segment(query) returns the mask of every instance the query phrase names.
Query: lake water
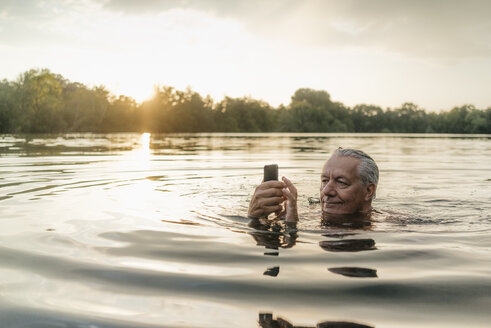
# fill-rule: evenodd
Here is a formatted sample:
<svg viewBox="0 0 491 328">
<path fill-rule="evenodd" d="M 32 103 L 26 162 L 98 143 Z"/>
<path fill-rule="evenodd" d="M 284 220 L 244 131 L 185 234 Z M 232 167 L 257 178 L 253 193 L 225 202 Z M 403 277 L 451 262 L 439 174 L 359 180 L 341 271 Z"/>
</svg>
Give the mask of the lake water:
<svg viewBox="0 0 491 328">
<path fill-rule="evenodd" d="M 7 327 L 309 327 L 491 327 L 491 136 L 347 134 L 223 134 L 151 135 L 147 134 L 71 134 L 59 136 L 0 136 L 0 327 Z M 369 227 L 320 226 L 320 205 L 308 199 L 318 198 L 320 169 L 330 153 L 339 147 L 363 149 L 378 162 L 381 174 L 374 207 L 380 212 Z M 263 164 L 279 163 L 280 174 L 289 177 L 298 188 L 300 221 L 298 234 L 288 234 L 278 226 L 266 231 L 250 227 L 246 214 L 249 199 L 256 185 L 261 181 Z"/>
</svg>

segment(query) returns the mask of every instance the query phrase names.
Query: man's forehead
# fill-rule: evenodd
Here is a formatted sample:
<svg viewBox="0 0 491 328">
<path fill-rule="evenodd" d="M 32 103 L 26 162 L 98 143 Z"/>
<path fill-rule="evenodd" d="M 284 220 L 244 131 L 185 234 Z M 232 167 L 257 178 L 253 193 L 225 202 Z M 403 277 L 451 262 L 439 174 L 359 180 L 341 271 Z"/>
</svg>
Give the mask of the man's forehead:
<svg viewBox="0 0 491 328">
<path fill-rule="evenodd" d="M 322 174 L 330 172 L 340 174 L 353 174 L 358 175 L 357 171 L 360 160 L 356 158 L 348 156 L 344 156 L 334 155 L 325 163 L 322 170 Z"/>
</svg>

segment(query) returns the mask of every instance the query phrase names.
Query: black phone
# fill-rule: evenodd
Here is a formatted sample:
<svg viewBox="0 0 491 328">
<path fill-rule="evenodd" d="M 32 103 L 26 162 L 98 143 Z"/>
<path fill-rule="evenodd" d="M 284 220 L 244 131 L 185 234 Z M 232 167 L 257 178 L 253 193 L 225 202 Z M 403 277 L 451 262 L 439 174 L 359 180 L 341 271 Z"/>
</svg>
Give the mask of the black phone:
<svg viewBox="0 0 491 328">
<path fill-rule="evenodd" d="M 268 165 L 265 165 L 264 168 L 264 182 L 272 180 L 278 180 L 278 165 L 276 164 L 272 164 Z"/>
</svg>

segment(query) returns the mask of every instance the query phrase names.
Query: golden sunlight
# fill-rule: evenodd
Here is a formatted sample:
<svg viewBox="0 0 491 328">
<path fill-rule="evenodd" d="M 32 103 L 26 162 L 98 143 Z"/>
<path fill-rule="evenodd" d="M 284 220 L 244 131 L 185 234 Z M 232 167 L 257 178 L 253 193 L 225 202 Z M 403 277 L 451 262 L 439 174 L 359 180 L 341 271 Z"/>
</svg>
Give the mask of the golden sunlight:
<svg viewBox="0 0 491 328">
<path fill-rule="evenodd" d="M 150 169 L 150 165 L 151 163 L 150 159 L 151 155 L 150 144 L 151 134 L 146 132 L 141 134 L 141 135 L 138 139 L 137 135 L 131 142 L 132 146 L 132 151 L 126 153 L 121 157 L 121 161 L 119 161 L 119 165 L 128 167 L 128 168 L 140 170 L 145 170 Z"/>
<path fill-rule="evenodd" d="M 150 149 L 150 138 L 151 134 L 146 132 L 142 134 L 140 141 L 141 145 L 141 149 L 144 151 L 149 153 Z"/>
<path fill-rule="evenodd" d="M 140 138 L 140 142 L 141 148 L 137 150 L 137 156 L 139 160 L 143 163 L 147 165 L 149 161 L 150 157 L 150 140 L 151 134 L 146 132 L 142 134 Z"/>
</svg>

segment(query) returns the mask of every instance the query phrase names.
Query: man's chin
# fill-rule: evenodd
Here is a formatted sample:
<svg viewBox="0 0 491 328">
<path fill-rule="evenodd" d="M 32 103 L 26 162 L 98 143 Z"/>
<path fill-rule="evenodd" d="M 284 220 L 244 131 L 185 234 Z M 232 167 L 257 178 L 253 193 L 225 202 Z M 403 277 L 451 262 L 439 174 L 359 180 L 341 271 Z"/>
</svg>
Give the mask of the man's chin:
<svg viewBox="0 0 491 328">
<path fill-rule="evenodd" d="M 334 203 L 328 204 L 324 203 L 323 205 L 322 203 L 322 212 L 328 214 L 336 215 L 351 214 L 341 207 L 342 204 L 332 204 Z"/>
</svg>

